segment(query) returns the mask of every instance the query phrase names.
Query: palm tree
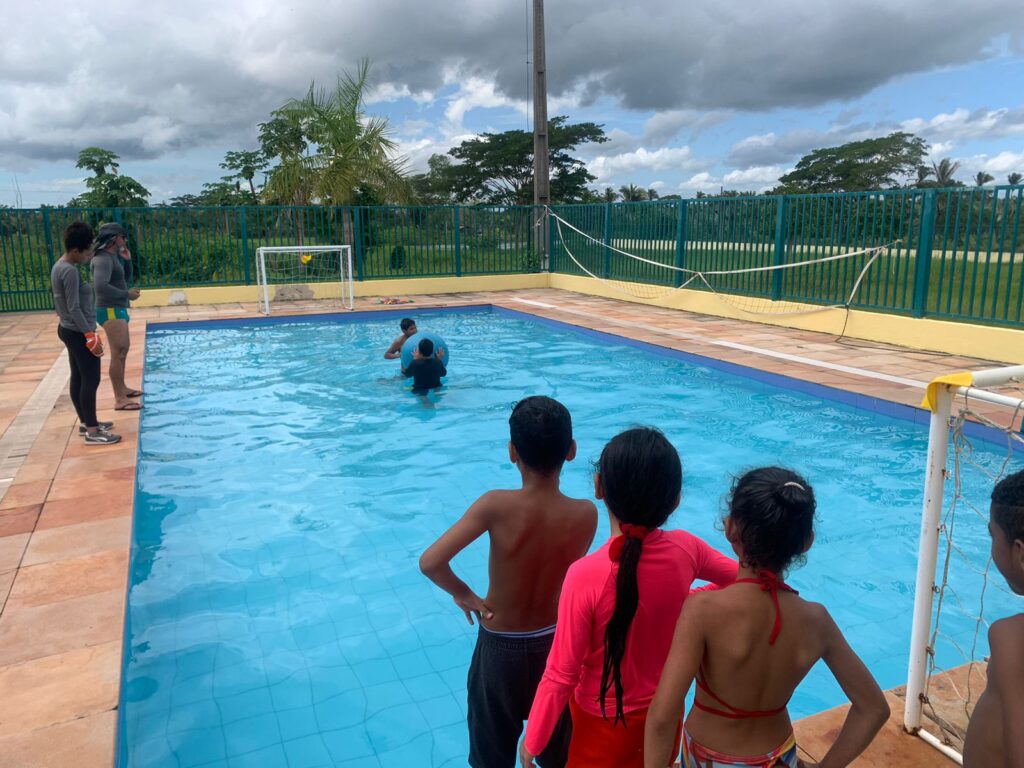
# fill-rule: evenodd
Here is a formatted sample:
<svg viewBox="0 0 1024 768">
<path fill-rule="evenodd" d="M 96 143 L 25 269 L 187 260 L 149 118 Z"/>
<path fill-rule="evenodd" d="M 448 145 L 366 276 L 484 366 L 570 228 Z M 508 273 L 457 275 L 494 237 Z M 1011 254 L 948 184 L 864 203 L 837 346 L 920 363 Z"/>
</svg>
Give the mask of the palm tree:
<svg viewBox="0 0 1024 768">
<path fill-rule="evenodd" d="M 924 165 L 920 165 L 917 169 L 917 180 L 915 186 L 919 188 L 930 186 L 929 178 L 935 174 L 935 170 Z"/>
<path fill-rule="evenodd" d="M 1020 185 L 1024 179 L 1024 175 L 1018 172 L 1014 172 L 1007 175 L 1008 184 L 1015 186 L 1016 185 Z"/>
<path fill-rule="evenodd" d="M 628 202 L 634 202 L 646 200 L 646 191 L 632 184 L 626 185 L 620 186 L 619 193 L 623 201 Z"/>
<path fill-rule="evenodd" d="M 655 200 L 659 199 L 659 195 L 656 189 L 652 188 L 646 190 L 646 199 L 651 200 Z"/>
<path fill-rule="evenodd" d="M 955 162 L 949 158 L 942 158 L 937 165 L 933 161 L 933 169 L 935 177 L 935 184 L 939 187 L 948 187 L 958 185 L 955 176 L 960 167 L 960 162 Z"/>
<path fill-rule="evenodd" d="M 286 123 L 299 126 L 308 143 L 303 151 L 282 154 L 280 163 L 270 174 L 266 187 L 271 198 L 296 204 L 315 202 L 337 205 L 352 204 L 360 191 L 368 191 L 389 202 L 403 202 L 411 197 L 411 187 L 405 172 L 405 159 L 396 157 L 397 148 L 386 118 L 367 117 L 362 110 L 370 62 L 363 60 L 355 77 L 347 73 L 340 75 L 333 91 L 317 88 L 313 82 L 305 98 L 288 101 L 275 115 Z"/>
<path fill-rule="evenodd" d="M 975 180 L 976 186 L 981 187 L 995 179 L 991 174 L 983 171 L 979 171 L 976 175 Z"/>
<path fill-rule="evenodd" d="M 615 190 L 610 187 L 606 187 L 602 195 L 604 202 L 609 203 L 614 202 L 618 199 L 619 195 Z"/>
</svg>

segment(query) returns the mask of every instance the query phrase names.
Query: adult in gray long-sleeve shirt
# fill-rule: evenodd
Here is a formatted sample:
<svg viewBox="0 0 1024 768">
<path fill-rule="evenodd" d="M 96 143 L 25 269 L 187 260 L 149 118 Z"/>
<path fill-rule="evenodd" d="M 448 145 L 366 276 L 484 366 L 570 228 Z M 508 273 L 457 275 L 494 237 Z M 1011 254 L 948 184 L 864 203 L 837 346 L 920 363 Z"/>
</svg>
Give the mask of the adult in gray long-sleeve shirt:
<svg viewBox="0 0 1024 768">
<path fill-rule="evenodd" d="M 61 327 L 84 334 L 94 332 L 96 328 L 96 320 L 93 305 L 92 286 L 82 280 L 77 265 L 62 258 L 54 263 L 51 273 L 51 279 L 54 303 Z"/>
<path fill-rule="evenodd" d="M 120 441 L 120 437 L 110 432 L 111 422 L 98 422 L 96 411 L 96 396 L 101 374 L 100 357 L 103 353 L 102 341 L 96 332 L 96 320 L 93 307 L 91 286 L 82 280 L 77 266 L 88 260 L 92 252 L 93 231 L 86 223 L 78 221 L 68 226 L 63 233 L 65 251 L 52 267 L 51 274 L 52 294 L 59 321 L 57 329 L 58 336 L 67 348 L 70 367 L 70 380 L 69 393 L 79 419 L 79 434 L 84 435 L 86 445 L 109 445 Z"/>
<path fill-rule="evenodd" d="M 140 410 L 143 405 L 130 399 L 140 397 L 141 390 L 128 387 L 125 382 L 125 364 L 130 345 L 128 304 L 130 300 L 138 299 L 140 292 L 129 287 L 128 283 L 131 277 L 131 254 L 126 247 L 126 232 L 118 223 L 109 223 L 101 226 L 97 235 L 96 250 L 91 263 L 96 299 L 96 317 L 106 333 L 110 348 L 110 362 L 108 373 L 115 396 L 115 410 Z"/>
</svg>

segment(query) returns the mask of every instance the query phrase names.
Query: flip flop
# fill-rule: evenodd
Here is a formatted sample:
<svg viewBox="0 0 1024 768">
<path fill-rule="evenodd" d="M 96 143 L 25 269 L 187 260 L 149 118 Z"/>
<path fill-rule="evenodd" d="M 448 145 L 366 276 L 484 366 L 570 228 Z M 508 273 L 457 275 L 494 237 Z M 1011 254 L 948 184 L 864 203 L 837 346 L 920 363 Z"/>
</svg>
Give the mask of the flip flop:
<svg viewBox="0 0 1024 768">
<path fill-rule="evenodd" d="M 136 411 L 141 410 L 144 406 L 140 403 L 134 402 L 130 402 L 123 406 L 114 408 L 115 411 Z"/>
<path fill-rule="evenodd" d="M 144 394 L 142 390 L 130 389 L 126 391 L 126 396 L 131 398 L 135 398 L 140 397 Z"/>
</svg>

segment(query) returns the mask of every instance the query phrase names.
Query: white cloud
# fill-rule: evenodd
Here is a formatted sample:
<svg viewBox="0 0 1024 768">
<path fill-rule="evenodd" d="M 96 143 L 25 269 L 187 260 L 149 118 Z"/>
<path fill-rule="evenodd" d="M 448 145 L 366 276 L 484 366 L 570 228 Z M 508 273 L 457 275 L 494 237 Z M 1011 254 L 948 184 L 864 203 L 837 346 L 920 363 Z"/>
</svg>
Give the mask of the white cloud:
<svg viewBox="0 0 1024 768">
<path fill-rule="evenodd" d="M 725 174 L 722 180 L 725 186 L 733 189 L 761 191 L 774 187 L 777 183 L 779 178 L 790 170 L 777 165 L 770 166 L 758 166 L 742 170 L 735 170 Z"/>
<path fill-rule="evenodd" d="M 687 172 L 710 165 L 710 161 L 696 158 L 690 148 L 687 146 L 649 150 L 642 147 L 634 151 L 615 155 L 600 155 L 587 162 L 588 170 L 598 178 L 595 184 L 600 185 L 634 181 L 634 177 L 644 173 L 668 171 Z"/>
</svg>

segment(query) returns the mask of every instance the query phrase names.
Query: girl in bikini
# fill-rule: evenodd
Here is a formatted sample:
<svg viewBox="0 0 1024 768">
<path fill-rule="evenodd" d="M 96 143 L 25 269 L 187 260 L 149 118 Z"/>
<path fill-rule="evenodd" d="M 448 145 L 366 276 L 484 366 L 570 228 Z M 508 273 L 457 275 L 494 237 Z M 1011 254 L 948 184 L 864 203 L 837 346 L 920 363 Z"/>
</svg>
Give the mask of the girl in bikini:
<svg viewBox="0 0 1024 768">
<path fill-rule="evenodd" d="M 676 450 L 658 430 L 638 427 L 614 437 L 603 450 L 595 477 L 595 493 L 607 506 L 612 537 L 602 548 L 570 565 L 559 597 L 557 627 L 542 679 L 535 695 L 520 753 L 521 766 L 534 766 L 533 756 L 543 752 L 568 702 L 573 725 L 567 767 L 572 768 L 641 768 L 643 764 L 644 719 L 668 653 L 676 618 L 695 578 L 726 585 L 736 577 L 736 563 L 686 531 L 661 529 L 681 500 L 681 464 Z M 670 765 L 668 755 L 658 768 Z"/>
<path fill-rule="evenodd" d="M 648 714 L 645 738 L 645 768 L 663 768 L 678 748 L 677 732 L 690 684 L 696 682 L 694 705 L 686 717 L 681 758 L 686 768 L 777 767 L 839 768 L 848 765 L 867 747 L 888 718 L 889 708 L 878 685 L 823 606 L 803 599 L 782 580 L 785 570 L 807 552 L 814 539 L 815 494 L 806 480 L 788 469 L 769 467 L 749 471 L 733 484 L 724 531 L 740 561 L 738 578 L 730 587 L 691 595 L 681 612 L 666 665 Z M 799 760 L 786 703 L 817 660 L 823 659 L 852 703 L 840 733 L 818 765 Z"/>
</svg>

